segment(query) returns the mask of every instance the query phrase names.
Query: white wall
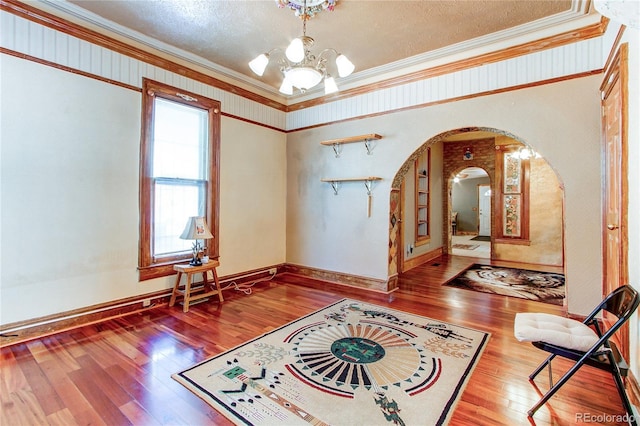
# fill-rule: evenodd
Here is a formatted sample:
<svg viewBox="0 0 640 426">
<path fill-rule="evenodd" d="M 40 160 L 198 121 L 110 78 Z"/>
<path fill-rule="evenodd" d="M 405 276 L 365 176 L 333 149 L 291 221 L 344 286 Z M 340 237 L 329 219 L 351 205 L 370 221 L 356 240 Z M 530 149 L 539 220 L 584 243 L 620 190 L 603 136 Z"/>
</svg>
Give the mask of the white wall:
<svg viewBox="0 0 640 426">
<path fill-rule="evenodd" d="M 0 323 L 5 324 L 44 316 L 169 288 L 173 282 L 172 276 L 138 283 L 137 262 L 138 240 L 138 182 L 141 100 L 139 92 L 2 54 L 1 71 L 2 115 L 0 119 L 1 165 L 1 198 Z M 221 147 L 220 275 L 227 275 L 285 262 L 285 133 L 223 117 Z"/>
<path fill-rule="evenodd" d="M 600 149 L 599 86 L 601 77 L 596 75 L 547 85 L 373 117 L 290 133 L 287 140 L 287 261 L 294 264 L 381 279 L 387 279 L 389 197 L 391 180 L 405 160 L 426 140 L 445 131 L 472 126 L 495 128 L 509 132 L 524 140 L 547 159 L 565 185 L 566 219 L 566 276 L 568 284 L 568 308 L 571 313 L 586 314 L 600 300 L 601 278 L 600 208 L 592 208 L 600 205 Z M 322 177 L 351 177 L 356 176 L 379 176 L 383 178 L 373 191 L 374 198 L 372 218 L 366 216 L 366 196 L 361 184 L 351 183 L 343 185 L 339 195 L 335 197 L 329 185 L 319 182 Z M 331 149 L 320 145 L 319 141 L 375 132 L 383 136 L 369 157 L 361 144 L 345 144 L 341 158 L 335 158 Z"/>
<path fill-rule="evenodd" d="M 220 226 L 221 264 L 219 271 L 224 275 L 279 264 L 285 262 L 286 226 L 286 135 L 282 132 L 278 132 L 239 120 L 223 117 L 221 127 L 222 144 L 221 149 L 221 222 Z"/>
</svg>

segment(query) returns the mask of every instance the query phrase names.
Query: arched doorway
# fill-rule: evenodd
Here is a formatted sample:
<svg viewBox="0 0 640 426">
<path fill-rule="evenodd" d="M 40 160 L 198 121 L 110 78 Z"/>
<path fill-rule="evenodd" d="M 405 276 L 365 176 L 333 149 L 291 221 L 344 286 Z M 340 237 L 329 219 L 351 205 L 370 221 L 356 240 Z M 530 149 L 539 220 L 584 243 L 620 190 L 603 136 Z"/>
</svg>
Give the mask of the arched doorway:
<svg viewBox="0 0 640 426">
<path fill-rule="evenodd" d="M 457 173 L 453 180 L 451 196 L 452 214 L 452 255 L 484 258 L 491 258 L 491 231 L 492 209 L 492 192 L 491 181 L 487 172 L 479 167 L 467 167 Z"/>
<path fill-rule="evenodd" d="M 486 171 L 491 183 L 493 213 L 491 220 L 491 236 L 496 234 L 495 209 L 501 207 L 496 204 L 494 192 L 496 185 L 495 171 L 496 167 L 496 152 L 508 144 L 529 147 L 521 139 L 503 130 L 483 127 L 474 127 L 448 131 L 435 136 L 424 143 L 408 158 L 396 174 L 392 183 L 390 199 L 389 256 L 389 280 L 391 284 L 407 263 L 404 256 L 412 256 L 406 249 L 411 246 L 410 242 L 404 241 L 401 233 L 403 229 L 403 206 L 402 191 L 405 178 L 415 161 L 427 148 L 441 146 L 441 157 L 434 160 L 441 162 L 440 169 L 441 173 L 438 190 L 441 194 L 441 202 L 439 206 L 434 205 L 433 209 L 441 209 L 437 217 L 441 222 L 432 221 L 433 226 L 437 226 L 442 235 L 435 241 L 440 244 L 433 252 L 440 250 L 440 254 L 451 254 L 452 236 L 451 216 L 452 212 L 451 192 L 455 175 L 465 168 L 478 167 Z M 529 207 L 535 220 L 531 220 L 532 228 L 532 240 L 520 245 L 502 241 L 492 243 L 492 259 L 537 263 L 544 265 L 564 266 L 564 212 L 563 205 L 564 195 L 563 186 L 554 169 L 542 158 L 532 162 L 536 175 L 534 191 L 543 191 L 543 195 L 534 199 Z M 553 189 L 551 194 L 542 190 Z M 538 257 L 533 261 L 532 254 Z"/>
</svg>

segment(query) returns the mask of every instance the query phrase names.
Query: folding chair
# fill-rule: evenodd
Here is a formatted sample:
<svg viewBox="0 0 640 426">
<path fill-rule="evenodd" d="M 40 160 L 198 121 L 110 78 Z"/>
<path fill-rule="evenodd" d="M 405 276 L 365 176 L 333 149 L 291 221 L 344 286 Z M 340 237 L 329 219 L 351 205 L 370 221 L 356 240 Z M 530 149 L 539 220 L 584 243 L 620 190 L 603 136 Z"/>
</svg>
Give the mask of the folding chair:
<svg viewBox="0 0 640 426">
<path fill-rule="evenodd" d="M 614 334 L 632 315 L 640 303 L 640 297 L 637 291 L 628 284 L 618 288 L 607 296 L 582 323 L 568 318 L 542 313 L 518 313 L 515 318 L 514 331 L 516 339 L 522 342 L 531 342 L 534 346 L 552 354 L 529 375 L 530 382 L 548 365 L 550 388 L 537 403 L 527 412 L 530 418 L 543 405 L 584 365 L 589 365 L 611 373 L 623 404 L 632 425 L 638 426 L 621 378 L 627 376 L 628 366 L 613 342 L 609 340 Z M 575 364 L 553 385 L 551 360 L 557 356 L 574 360 Z M 610 328 L 604 332 L 597 319 L 604 310 L 619 318 Z"/>
</svg>

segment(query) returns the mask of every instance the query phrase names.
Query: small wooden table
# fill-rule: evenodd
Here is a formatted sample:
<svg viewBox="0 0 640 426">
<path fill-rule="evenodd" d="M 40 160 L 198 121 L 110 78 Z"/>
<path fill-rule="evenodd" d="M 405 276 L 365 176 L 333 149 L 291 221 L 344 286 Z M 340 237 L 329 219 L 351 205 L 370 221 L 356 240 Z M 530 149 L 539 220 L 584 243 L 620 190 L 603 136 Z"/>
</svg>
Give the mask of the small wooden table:
<svg viewBox="0 0 640 426">
<path fill-rule="evenodd" d="M 220 302 L 224 301 L 217 274 L 216 269 L 219 265 L 219 261 L 212 260 L 199 266 L 193 266 L 186 264 L 174 265 L 174 270 L 178 272 L 170 300 L 169 305 L 170 307 L 174 306 L 178 295 L 183 295 L 183 312 L 188 312 L 190 303 L 197 300 L 212 296 L 217 294 Z M 193 279 L 193 274 L 202 273 L 203 281 L 202 286 L 192 289 Z M 208 282 L 207 271 L 212 271 L 214 280 L 213 283 Z M 186 281 L 183 289 L 179 288 L 182 275 L 186 275 Z"/>
</svg>

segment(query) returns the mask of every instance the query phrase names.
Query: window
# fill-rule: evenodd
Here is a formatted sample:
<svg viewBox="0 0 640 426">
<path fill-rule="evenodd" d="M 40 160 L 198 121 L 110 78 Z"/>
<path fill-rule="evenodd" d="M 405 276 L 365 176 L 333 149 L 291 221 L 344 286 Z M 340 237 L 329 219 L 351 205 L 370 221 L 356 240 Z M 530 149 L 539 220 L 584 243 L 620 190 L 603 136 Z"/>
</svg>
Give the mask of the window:
<svg viewBox="0 0 640 426">
<path fill-rule="evenodd" d="M 205 241 L 209 257 L 218 259 L 219 168 L 218 163 L 219 154 L 220 102 L 189 93 L 144 78 L 142 107 L 143 113 L 140 170 L 140 230 L 139 267 L 141 280 L 173 274 L 173 264 L 191 259 L 192 241 L 179 239 L 189 216 L 205 216 L 214 238 Z"/>
<path fill-rule="evenodd" d="M 415 240 L 417 245 L 424 244 L 430 241 L 430 150 L 428 147 L 424 152 L 420 154 L 414 163 L 415 177 Z"/>
<path fill-rule="evenodd" d="M 497 146 L 496 171 L 499 193 L 495 199 L 497 204 L 496 213 L 496 237 L 499 243 L 529 244 L 529 173 L 530 163 L 529 159 L 520 155 L 520 151 L 517 146 Z"/>
</svg>

